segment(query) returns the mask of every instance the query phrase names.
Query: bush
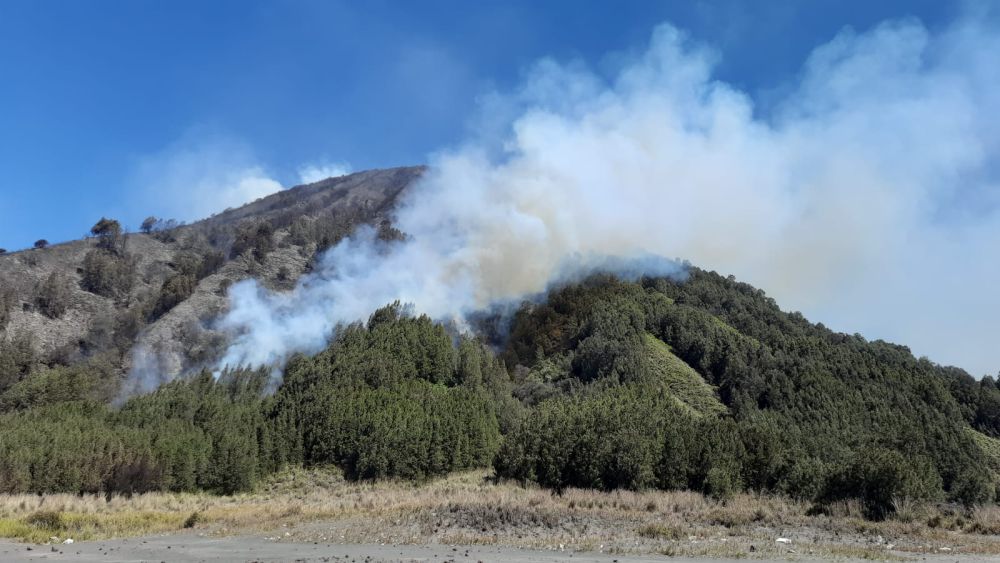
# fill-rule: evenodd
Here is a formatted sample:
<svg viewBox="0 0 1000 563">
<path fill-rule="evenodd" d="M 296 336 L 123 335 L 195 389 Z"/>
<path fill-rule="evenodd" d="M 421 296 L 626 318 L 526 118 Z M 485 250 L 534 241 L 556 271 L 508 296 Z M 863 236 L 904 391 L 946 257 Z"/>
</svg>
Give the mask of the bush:
<svg viewBox="0 0 1000 563">
<path fill-rule="evenodd" d="M 957 477 L 952 485 L 949 497 L 952 501 L 960 503 L 968 508 L 989 503 L 994 499 L 995 487 L 993 481 L 985 471 L 978 468 L 968 468 Z"/>
<path fill-rule="evenodd" d="M 33 339 L 31 333 L 18 332 L 7 338 L 0 338 L 0 394 L 26 377 L 34 370 L 36 363 Z"/>
<path fill-rule="evenodd" d="M 25 518 L 25 523 L 46 530 L 57 531 L 64 529 L 65 523 L 62 513 L 58 511 L 48 510 L 41 510 L 32 513 Z"/>
<path fill-rule="evenodd" d="M 805 500 L 816 500 L 821 494 L 828 478 L 826 465 L 816 457 L 806 455 L 804 452 L 794 452 L 781 470 L 776 489 L 793 497 Z"/>
<path fill-rule="evenodd" d="M 194 527 L 203 520 L 199 512 L 196 511 L 186 518 L 183 524 L 184 529 L 189 529 Z"/>
<path fill-rule="evenodd" d="M 41 249 L 46 248 L 49 244 L 49 242 L 45 239 L 39 239 L 34 242 L 33 247 L 37 249 Z"/>
<path fill-rule="evenodd" d="M 274 229 L 270 222 L 267 220 L 243 226 L 237 233 L 236 238 L 231 248 L 230 257 L 234 258 L 243 254 L 249 251 L 253 258 L 259 262 L 263 260 L 266 256 L 274 247 L 273 237 Z"/>
<path fill-rule="evenodd" d="M 80 285 L 82 289 L 103 297 L 116 298 L 122 297 L 128 294 L 134 282 L 135 272 L 135 264 L 131 256 L 124 254 L 120 255 L 103 249 L 95 249 L 90 251 L 85 255 L 82 266 L 82 274 Z"/>
<path fill-rule="evenodd" d="M 177 273 L 172 275 L 165 280 L 162 286 L 159 294 L 150 314 L 150 319 L 155 320 L 192 295 L 197 283 L 194 277 L 181 273 Z"/>
<path fill-rule="evenodd" d="M 0 330 L 5 329 L 10 319 L 10 315 L 17 300 L 17 295 L 11 283 L 2 277 L 0 277 Z"/>
<path fill-rule="evenodd" d="M 61 317 L 69 307 L 70 297 L 69 281 L 61 273 L 53 272 L 46 279 L 39 288 L 36 303 L 40 312 L 51 319 L 55 319 Z"/>
<path fill-rule="evenodd" d="M 921 457 L 907 457 L 895 450 L 879 447 L 859 449 L 855 454 L 853 462 L 831 480 L 827 499 L 857 498 L 861 500 L 866 517 L 877 520 L 883 519 L 894 513 L 897 502 L 916 500 L 920 501 L 935 500 L 942 495 L 942 479 L 928 459 Z"/>
</svg>

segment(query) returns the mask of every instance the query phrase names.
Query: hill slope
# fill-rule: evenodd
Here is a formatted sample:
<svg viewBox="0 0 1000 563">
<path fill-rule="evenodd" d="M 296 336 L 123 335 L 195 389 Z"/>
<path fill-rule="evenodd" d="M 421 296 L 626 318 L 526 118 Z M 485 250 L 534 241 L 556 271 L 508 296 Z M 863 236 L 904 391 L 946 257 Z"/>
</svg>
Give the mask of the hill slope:
<svg viewBox="0 0 1000 563">
<path fill-rule="evenodd" d="M 0 374 L 0 391 L 39 367 L 75 364 L 100 357 L 105 375 L 119 375 L 130 368 L 131 350 L 136 343 L 158 351 L 162 364 L 156 367 L 168 377 L 178 374 L 185 365 L 213 358 L 221 339 L 205 325 L 226 307 L 226 287 L 235 282 L 252 276 L 272 288 L 289 288 L 309 267 L 314 256 L 365 223 L 378 227 L 385 223 L 401 191 L 422 175 L 422 166 L 362 172 L 285 190 L 235 209 L 230 209 L 193 224 L 178 226 L 166 223 L 148 233 L 128 233 L 115 253 L 99 253 L 100 236 L 0 256 L 0 341 L 20 343 L 21 350 L 31 350 L 30 366 L 19 367 L 17 375 Z"/>
</svg>

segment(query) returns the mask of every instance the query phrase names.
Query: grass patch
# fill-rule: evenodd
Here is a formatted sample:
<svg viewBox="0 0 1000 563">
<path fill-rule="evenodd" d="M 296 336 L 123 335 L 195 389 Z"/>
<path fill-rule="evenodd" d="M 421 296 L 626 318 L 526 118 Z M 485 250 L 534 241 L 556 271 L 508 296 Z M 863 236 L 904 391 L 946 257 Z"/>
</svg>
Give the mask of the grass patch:
<svg viewBox="0 0 1000 563">
<path fill-rule="evenodd" d="M 669 345 L 647 333 L 644 337 L 644 342 L 653 372 L 658 377 L 665 382 L 670 392 L 682 405 L 698 415 L 709 415 L 722 413 L 727 410 L 725 406 L 717 397 L 715 388 L 709 384 L 692 368 L 673 353 Z"/>
<path fill-rule="evenodd" d="M 41 543 L 48 540 L 52 534 L 42 529 L 30 525 L 21 520 L 9 518 L 0 519 L 0 537 L 9 538 L 34 543 Z"/>
<path fill-rule="evenodd" d="M 119 512 L 104 514 L 71 513 L 52 511 L 40 511 L 23 518 L 0 518 L 0 537 L 15 539 L 27 542 L 38 543 L 49 541 L 51 537 L 68 538 L 79 540 L 135 536 L 179 530 L 185 522 L 185 518 L 180 514 L 159 511 Z"/>
<path fill-rule="evenodd" d="M 637 534 L 641 537 L 649 539 L 681 540 L 685 538 L 687 534 L 679 528 L 662 524 L 658 524 L 654 523 L 643 526 L 637 529 Z"/>
<path fill-rule="evenodd" d="M 712 321 L 716 326 L 737 337 L 742 340 L 752 343 L 755 348 L 760 348 L 761 344 L 759 340 L 751 336 L 744 334 L 734 327 L 730 325 L 717 316 L 713 315 L 712 317 Z"/>
<path fill-rule="evenodd" d="M 987 464 L 993 475 L 995 480 L 1000 480 L 1000 439 L 994 438 L 980 432 L 970 427 L 966 427 L 966 431 L 985 454 L 987 460 Z"/>
</svg>

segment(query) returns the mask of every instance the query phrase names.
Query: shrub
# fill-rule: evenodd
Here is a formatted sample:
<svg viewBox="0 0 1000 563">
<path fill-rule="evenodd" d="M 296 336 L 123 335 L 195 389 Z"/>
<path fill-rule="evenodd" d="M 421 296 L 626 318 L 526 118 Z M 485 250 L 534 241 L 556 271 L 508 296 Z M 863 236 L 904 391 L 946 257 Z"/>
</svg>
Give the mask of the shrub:
<svg viewBox="0 0 1000 563">
<path fill-rule="evenodd" d="M 239 230 L 231 249 L 230 257 L 234 258 L 250 251 L 253 258 L 258 261 L 262 261 L 266 256 L 274 247 L 273 237 L 274 229 L 271 223 L 267 220 L 250 224 L 243 227 Z"/>
<path fill-rule="evenodd" d="M 81 288 L 97 295 L 114 298 L 126 295 L 131 289 L 134 279 L 135 264 L 131 256 L 124 254 L 120 255 L 101 249 L 93 249 L 85 255 L 82 266 Z"/>
<path fill-rule="evenodd" d="M 995 488 L 992 480 L 986 472 L 978 468 L 967 468 L 956 478 L 949 493 L 949 498 L 955 502 L 961 503 L 966 507 L 971 507 L 988 503 L 993 500 Z"/>
<path fill-rule="evenodd" d="M 33 247 L 37 249 L 41 249 L 46 248 L 49 244 L 49 242 L 45 239 L 40 239 L 36 241 L 35 241 L 33 245 Z"/>
<path fill-rule="evenodd" d="M 907 457 L 898 451 L 881 447 L 860 449 L 855 453 L 854 461 L 831 480 L 831 490 L 827 495 L 828 499 L 857 498 L 861 500 L 866 517 L 877 520 L 884 519 L 893 513 L 898 502 L 910 500 L 936 500 L 942 493 L 942 479 L 929 461 L 922 457 Z"/>
<path fill-rule="evenodd" d="M 197 283 L 194 277 L 183 273 L 178 273 L 172 275 L 165 280 L 162 286 L 158 297 L 150 314 L 151 320 L 155 320 L 192 295 Z"/>
<path fill-rule="evenodd" d="M 69 307 L 70 295 L 69 283 L 65 276 L 58 272 L 53 272 L 46 279 L 39 288 L 36 303 L 40 312 L 51 319 L 55 319 L 61 317 Z"/>
<path fill-rule="evenodd" d="M 649 524 L 638 528 L 637 533 L 638 535 L 645 538 L 657 540 L 663 539 L 677 541 L 677 540 L 686 539 L 687 535 L 682 529 L 674 526 L 669 526 L 662 524 Z"/>
<path fill-rule="evenodd" d="M 203 519 L 200 514 L 200 513 L 196 511 L 186 518 L 183 524 L 183 528 L 187 529 L 195 527 Z"/>
<path fill-rule="evenodd" d="M 4 278 L 0 276 L 0 330 L 5 329 L 10 319 L 10 315 L 17 300 L 17 295 L 12 285 Z"/>
<path fill-rule="evenodd" d="M 41 510 L 33 513 L 25 518 L 25 523 L 46 530 L 58 531 L 64 528 L 65 522 L 62 513 L 58 511 L 48 510 Z"/>
</svg>

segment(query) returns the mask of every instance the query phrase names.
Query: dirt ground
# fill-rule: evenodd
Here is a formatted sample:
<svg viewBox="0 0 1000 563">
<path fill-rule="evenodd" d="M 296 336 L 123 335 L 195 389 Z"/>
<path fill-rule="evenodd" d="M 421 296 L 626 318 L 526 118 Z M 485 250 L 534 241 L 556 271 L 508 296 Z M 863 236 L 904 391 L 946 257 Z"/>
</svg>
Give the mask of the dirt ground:
<svg viewBox="0 0 1000 563">
<path fill-rule="evenodd" d="M 283 561 L 352 562 L 372 563 L 386 561 L 417 562 L 495 562 L 530 563 L 570 562 L 621 563 L 644 563 L 665 560 L 664 556 L 621 555 L 596 552 L 544 551 L 492 546 L 456 546 L 436 544 L 419 545 L 337 544 L 287 541 L 280 539 L 256 536 L 211 537 L 192 533 L 105 541 L 79 542 L 69 545 L 28 545 L 0 539 L 0 562 L 45 561 L 118 562 L 142 561 Z M 927 556 L 913 557 L 898 553 L 900 560 L 978 563 L 992 560 L 985 557 L 963 556 Z M 734 559 L 672 557 L 669 561 L 677 563 L 713 562 L 725 563 Z M 801 556 L 790 554 L 784 558 L 765 559 L 756 561 L 800 561 Z M 805 555 L 804 560 L 818 560 Z M 856 559 L 845 558 L 838 561 L 852 561 Z"/>
</svg>

